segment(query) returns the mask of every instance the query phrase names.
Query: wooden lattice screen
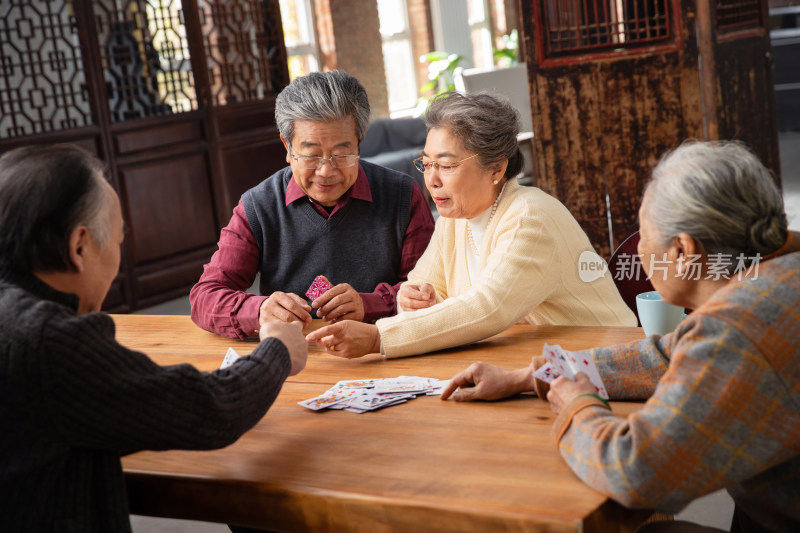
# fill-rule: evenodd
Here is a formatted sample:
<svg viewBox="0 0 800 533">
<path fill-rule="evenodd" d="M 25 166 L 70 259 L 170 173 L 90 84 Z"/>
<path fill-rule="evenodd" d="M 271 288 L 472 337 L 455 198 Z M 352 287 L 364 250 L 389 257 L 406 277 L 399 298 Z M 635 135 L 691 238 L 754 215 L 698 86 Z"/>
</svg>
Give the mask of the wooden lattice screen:
<svg viewBox="0 0 800 533">
<path fill-rule="evenodd" d="M 111 289 L 104 307 L 120 312 L 148 306 L 188 292 L 216 247 L 218 232 L 243 192 L 286 164 L 284 148 L 275 132 L 274 96 L 289 82 L 278 0 L 0 0 L 0 153 L 22 145 L 61 142 L 75 143 L 98 155 L 108 165 L 110 181 L 119 195 L 128 232 L 120 272 Z"/>
<path fill-rule="evenodd" d="M 716 0 L 716 18 L 717 30 L 721 32 L 753 28 L 763 26 L 763 9 L 762 2 L 758 0 Z"/>
<path fill-rule="evenodd" d="M 774 173 L 779 176 L 769 36 L 764 24 L 767 0 L 520 0 L 530 85 L 537 186 L 561 199 L 583 226 L 596 250 L 605 257 L 638 228 L 637 214 L 644 185 L 661 154 L 688 139 L 735 139 L 748 143 Z"/>
<path fill-rule="evenodd" d="M 670 40 L 674 30 L 672 24 L 671 2 L 666 0 L 555 0 L 546 0 L 542 5 L 542 10 L 544 49 L 548 58 L 566 54 L 583 53 L 590 51 L 614 50 L 627 47 L 650 45 Z"/>
<path fill-rule="evenodd" d="M 278 49 L 271 31 L 275 23 L 274 14 L 269 14 L 267 5 L 254 0 L 198 0 L 198 8 L 204 43 L 212 101 L 217 105 L 258 100 L 281 89 L 281 85 L 277 81 L 282 79 L 282 71 L 275 61 L 281 58 L 275 56 Z"/>
<path fill-rule="evenodd" d="M 132 119 L 196 110 L 198 105 L 185 25 L 180 4 L 161 0 L 130 0 L 113 6 L 103 2 L 93 3 L 98 33 L 98 41 L 109 98 L 110 115 L 112 122 L 121 122 Z"/>
<path fill-rule="evenodd" d="M 87 79 L 84 71 L 82 54 L 78 45 L 78 30 L 73 13 L 72 1 L 28 3 L 23 2 L 5 3 L 0 8 L 0 105 L 0 139 L 41 134 L 93 125 L 89 96 L 86 90 Z"/>
</svg>

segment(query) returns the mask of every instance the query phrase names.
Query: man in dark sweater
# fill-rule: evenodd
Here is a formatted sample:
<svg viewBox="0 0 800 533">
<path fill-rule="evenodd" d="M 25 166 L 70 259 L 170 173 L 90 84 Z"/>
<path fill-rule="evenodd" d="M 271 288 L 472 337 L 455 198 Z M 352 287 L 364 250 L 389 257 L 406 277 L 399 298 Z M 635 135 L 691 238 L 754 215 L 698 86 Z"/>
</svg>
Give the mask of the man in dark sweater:
<svg viewBox="0 0 800 533">
<path fill-rule="evenodd" d="M 366 91 L 356 79 L 338 70 L 298 77 L 276 97 L 276 120 L 288 165 L 245 193 L 220 236 L 219 248 L 205 267 L 204 273 L 191 292 L 191 316 L 197 325 L 225 336 L 243 338 L 253 335 L 265 320 L 297 321 L 307 325 L 315 317 L 334 322 L 347 319 L 368 322 L 396 313 L 396 292 L 427 247 L 433 231 L 433 218 L 420 186 L 408 175 L 360 160 L 359 147 L 369 124 L 370 109 Z M 317 275 L 325 275 L 333 286 L 318 296 L 304 297 Z M 260 274 L 259 296 L 247 291 Z"/>
<path fill-rule="evenodd" d="M 261 342 L 252 353 L 226 369 L 204 374 L 188 364 L 160 367 L 144 354 L 132 351 L 116 343 L 113 320 L 98 311 L 119 268 L 123 226 L 119 201 L 112 187 L 103 179 L 101 163 L 84 151 L 69 144 L 15 149 L 0 158 L 0 532 L 114 532 L 131 530 L 120 454 L 145 449 L 213 449 L 231 444 L 265 415 L 287 377 L 304 369 L 308 346 L 297 325 L 267 322 L 260 330 Z"/>
</svg>

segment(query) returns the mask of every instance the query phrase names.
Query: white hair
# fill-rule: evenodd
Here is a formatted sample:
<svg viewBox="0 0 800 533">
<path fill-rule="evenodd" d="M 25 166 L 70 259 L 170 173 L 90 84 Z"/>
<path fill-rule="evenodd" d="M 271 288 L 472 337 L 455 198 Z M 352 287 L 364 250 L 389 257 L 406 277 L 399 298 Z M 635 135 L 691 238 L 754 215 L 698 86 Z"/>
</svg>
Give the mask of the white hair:
<svg viewBox="0 0 800 533">
<path fill-rule="evenodd" d="M 699 242 L 707 254 L 744 254 L 749 257 L 771 253 L 783 245 L 787 237 L 787 223 L 782 196 L 771 173 L 746 146 L 738 142 L 704 142 L 690 141 L 663 156 L 653 171 L 651 180 L 646 186 L 643 204 L 648 217 L 665 244 L 681 233 L 686 233 Z"/>
<path fill-rule="evenodd" d="M 302 120 L 328 122 L 352 117 L 356 125 L 356 137 L 360 144 L 369 125 L 370 107 L 366 91 L 357 79 L 341 71 L 334 70 L 329 72 L 313 72 L 305 76 L 298 77 L 280 92 L 276 100 L 275 114 L 277 126 L 281 135 L 290 143 L 293 141 L 295 120 Z"/>
<path fill-rule="evenodd" d="M 110 239 L 110 233 L 112 198 L 110 192 L 110 187 L 104 184 L 105 179 L 101 173 L 95 172 L 95 183 L 84 197 L 80 204 L 77 225 L 83 225 L 87 226 L 98 245 L 104 250 Z"/>
</svg>

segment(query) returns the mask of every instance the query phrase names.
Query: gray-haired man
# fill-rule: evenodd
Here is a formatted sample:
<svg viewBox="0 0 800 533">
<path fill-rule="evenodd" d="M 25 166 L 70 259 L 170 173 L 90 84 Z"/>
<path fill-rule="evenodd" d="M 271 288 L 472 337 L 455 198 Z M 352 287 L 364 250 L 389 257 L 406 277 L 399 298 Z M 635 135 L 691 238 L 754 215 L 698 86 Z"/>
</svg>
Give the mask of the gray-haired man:
<svg viewBox="0 0 800 533">
<path fill-rule="evenodd" d="M 262 340 L 249 356 L 220 371 L 203 374 L 190 365 L 158 366 L 144 354 L 126 349 L 115 341 L 113 320 L 98 311 L 120 266 L 120 248 L 124 235 L 120 206 L 116 193 L 103 178 L 101 163 L 82 149 L 67 144 L 16 149 L 0 157 L 0 531 L 52 531 L 115 532 L 131 531 L 120 454 L 145 449 L 208 449 L 225 447 L 258 422 L 273 402 L 287 376 L 300 372 L 306 364 L 307 344 L 296 324 L 268 323 L 260 331 Z"/>
<path fill-rule="evenodd" d="M 359 145 L 368 127 L 370 110 L 366 91 L 356 79 L 338 70 L 299 77 L 281 92 L 276 101 L 276 119 L 289 165 L 244 194 L 228 226 L 221 231 L 219 247 L 191 293 L 192 319 L 201 327 L 225 336 L 244 338 L 258 330 L 260 324 L 271 319 L 308 324 L 313 314 L 330 322 L 346 319 L 370 322 L 395 313 L 397 290 L 426 248 L 433 230 L 433 218 L 420 186 L 409 176 L 359 159 Z M 317 298 L 306 300 L 303 296 L 318 274 L 326 276 L 335 286 Z M 260 272 L 260 296 L 246 292 Z"/>
</svg>

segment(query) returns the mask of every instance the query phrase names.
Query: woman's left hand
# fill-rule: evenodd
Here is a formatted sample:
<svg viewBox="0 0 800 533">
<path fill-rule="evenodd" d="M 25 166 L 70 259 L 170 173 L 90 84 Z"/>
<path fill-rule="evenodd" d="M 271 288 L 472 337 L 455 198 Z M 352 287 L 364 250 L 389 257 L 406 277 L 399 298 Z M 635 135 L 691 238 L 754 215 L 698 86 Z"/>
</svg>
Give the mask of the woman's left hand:
<svg viewBox="0 0 800 533">
<path fill-rule="evenodd" d="M 323 327 L 307 335 L 306 340 L 310 342 L 315 342 L 318 346 L 323 348 L 329 353 L 336 356 L 350 359 L 361 357 L 369 353 L 380 353 L 380 335 L 376 325 L 348 320 L 344 320 L 328 326 Z"/>
<path fill-rule="evenodd" d="M 410 311 L 427 308 L 436 304 L 436 296 L 434 287 L 428 283 L 424 283 L 420 285 L 404 282 L 401 286 L 397 294 L 397 303 L 400 309 L 406 311 Z"/>
<path fill-rule="evenodd" d="M 547 395 L 547 399 L 550 403 L 552 410 L 557 414 L 561 412 L 567 404 L 573 400 L 578 396 L 584 394 L 592 394 L 596 393 L 596 389 L 585 373 L 579 371 L 574 381 L 562 376 L 554 380 L 550 385 L 550 389 Z"/>
</svg>

